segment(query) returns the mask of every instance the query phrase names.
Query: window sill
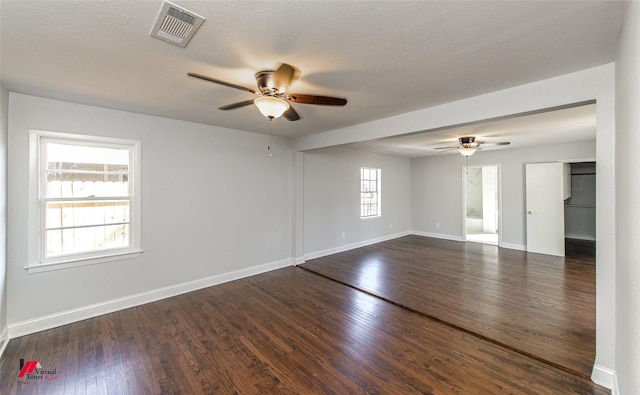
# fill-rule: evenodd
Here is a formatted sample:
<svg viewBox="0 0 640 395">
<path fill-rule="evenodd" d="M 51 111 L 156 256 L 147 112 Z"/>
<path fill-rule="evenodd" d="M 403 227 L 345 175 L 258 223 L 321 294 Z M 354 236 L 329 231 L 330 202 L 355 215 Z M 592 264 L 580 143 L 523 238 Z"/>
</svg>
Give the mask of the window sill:
<svg viewBox="0 0 640 395">
<path fill-rule="evenodd" d="M 118 261 L 126 259 L 130 259 L 139 257 L 145 251 L 141 249 L 136 250 L 132 250 L 103 255 L 96 257 L 88 257 L 70 259 L 48 263 L 44 263 L 26 266 L 24 267 L 29 274 L 65 269 L 90 265 L 114 261 Z"/>
<path fill-rule="evenodd" d="M 381 218 L 381 215 L 374 215 L 376 216 L 372 216 L 360 217 L 361 220 L 368 220 Z"/>
</svg>

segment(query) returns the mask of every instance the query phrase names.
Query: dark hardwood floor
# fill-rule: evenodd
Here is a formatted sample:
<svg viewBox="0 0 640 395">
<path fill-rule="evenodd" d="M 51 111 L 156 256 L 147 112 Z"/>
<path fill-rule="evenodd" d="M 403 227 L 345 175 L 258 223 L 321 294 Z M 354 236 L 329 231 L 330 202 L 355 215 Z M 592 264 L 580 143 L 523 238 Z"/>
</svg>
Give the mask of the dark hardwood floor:
<svg viewBox="0 0 640 395">
<path fill-rule="evenodd" d="M 52 329 L 11 340 L 0 363 L 0 394 L 256 394 L 260 393 L 337 394 L 362 393 L 398 394 L 422 393 L 441 394 L 605 394 L 609 392 L 585 379 L 482 338 L 298 267 L 290 267 Z M 20 360 L 39 361 L 44 370 L 56 369 L 55 376 L 21 382 L 17 378 Z M 506 280 L 511 269 L 488 249 L 485 278 Z M 391 251 L 387 243 L 372 250 L 379 263 L 385 254 L 420 249 L 413 238 L 403 238 Z M 384 269 L 380 267 L 361 273 L 362 283 L 377 281 L 379 290 L 389 291 L 391 287 L 382 284 Z M 406 287 L 427 290 L 440 288 L 417 279 L 418 268 L 405 275 Z M 465 281 L 487 289 L 489 301 L 500 300 L 499 285 L 484 285 L 470 274 Z M 445 244 L 438 256 L 456 256 L 460 253 Z M 489 267 L 503 266 L 504 275 L 490 274 Z M 495 307 L 495 314 L 506 314 L 507 306 Z M 478 253 L 467 252 L 470 267 Z M 464 270 L 473 273 L 477 270 L 468 267 Z"/>
<path fill-rule="evenodd" d="M 595 257 L 594 242 L 567 241 L 567 256 L 563 258 L 499 248 L 491 245 L 450 241 L 417 236 L 408 236 L 378 244 L 312 260 L 301 266 L 305 269 L 382 298 L 387 301 L 557 367 L 586 378 L 590 376 L 595 356 Z"/>
</svg>

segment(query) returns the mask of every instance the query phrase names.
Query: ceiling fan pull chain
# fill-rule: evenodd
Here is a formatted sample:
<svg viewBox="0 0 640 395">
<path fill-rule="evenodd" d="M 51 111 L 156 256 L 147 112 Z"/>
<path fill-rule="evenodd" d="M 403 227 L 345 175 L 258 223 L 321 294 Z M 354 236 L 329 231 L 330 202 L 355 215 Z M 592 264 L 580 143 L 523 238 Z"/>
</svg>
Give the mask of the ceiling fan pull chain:
<svg viewBox="0 0 640 395">
<path fill-rule="evenodd" d="M 269 143 L 267 148 L 268 150 L 268 154 L 269 158 L 272 158 L 273 156 L 271 148 L 273 140 L 272 135 L 272 119 L 268 119 L 269 129 Z"/>
</svg>

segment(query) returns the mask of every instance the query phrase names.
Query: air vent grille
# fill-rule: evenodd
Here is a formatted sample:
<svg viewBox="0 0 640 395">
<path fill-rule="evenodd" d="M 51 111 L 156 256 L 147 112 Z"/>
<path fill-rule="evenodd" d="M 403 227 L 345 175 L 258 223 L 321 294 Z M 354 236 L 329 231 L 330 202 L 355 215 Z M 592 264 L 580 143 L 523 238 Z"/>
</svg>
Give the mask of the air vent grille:
<svg viewBox="0 0 640 395">
<path fill-rule="evenodd" d="M 184 39 L 187 36 L 193 27 L 194 17 L 178 10 L 174 8 L 170 8 L 162 23 L 159 31 Z"/>
<path fill-rule="evenodd" d="M 188 11 L 169 2 L 165 2 L 154 27 L 151 33 L 152 36 L 162 40 L 182 47 L 186 46 L 205 19 L 195 13 Z"/>
</svg>

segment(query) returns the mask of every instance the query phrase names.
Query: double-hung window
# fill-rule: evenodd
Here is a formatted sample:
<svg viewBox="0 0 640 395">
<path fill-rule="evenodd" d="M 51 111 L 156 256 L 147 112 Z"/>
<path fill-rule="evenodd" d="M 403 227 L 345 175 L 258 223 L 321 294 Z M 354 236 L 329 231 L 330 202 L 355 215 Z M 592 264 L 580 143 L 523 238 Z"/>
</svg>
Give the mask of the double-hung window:
<svg viewBox="0 0 640 395">
<path fill-rule="evenodd" d="M 361 170 L 361 188 L 360 192 L 361 202 L 360 206 L 361 210 L 360 214 L 361 218 L 379 217 L 381 214 L 381 197 L 380 192 L 381 182 L 381 169 L 363 167 Z"/>
<path fill-rule="evenodd" d="M 38 131 L 30 131 L 31 166 L 31 191 L 33 202 L 37 202 L 37 217 L 38 229 L 32 229 L 32 236 L 37 236 L 31 246 L 30 271 L 36 268 L 57 268 L 95 263 L 140 252 L 140 229 L 139 216 L 140 210 L 138 169 L 140 145 L 138 141 Z"/>
</svg>

